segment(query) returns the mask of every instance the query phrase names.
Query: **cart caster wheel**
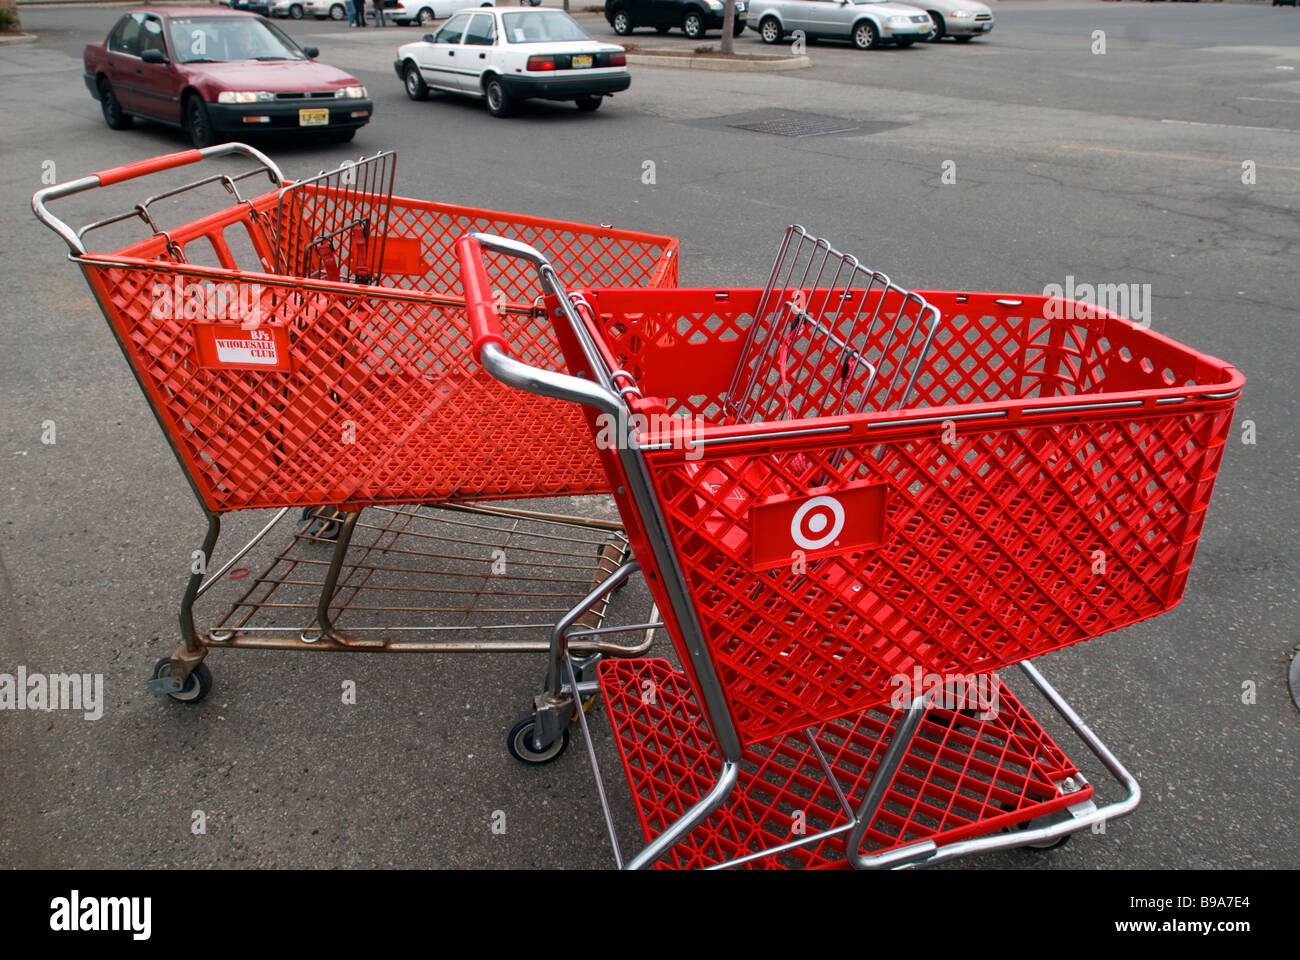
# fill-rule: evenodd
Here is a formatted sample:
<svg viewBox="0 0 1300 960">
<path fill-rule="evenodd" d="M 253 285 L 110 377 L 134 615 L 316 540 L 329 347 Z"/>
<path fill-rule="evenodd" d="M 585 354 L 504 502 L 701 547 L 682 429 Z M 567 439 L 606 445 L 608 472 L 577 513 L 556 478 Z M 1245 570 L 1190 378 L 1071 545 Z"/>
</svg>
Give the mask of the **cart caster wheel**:
<svg viewBox="0 0 1300 960">
<path fill-rule="evenodd" d="M 1064 821 L 1060 814 L 1054 814 L 1024 822 L 1004 828 L 1004 832 L 1013 833 L 1052 825 Z M 1066 834 L 1058 838 L 1023 844 L 1019 849 L 1037 852 L 1044 852 L 1061 848 L 1070 840 L 1072 834 Z"/>
<path fill-rule="evenodd" d="M 337 541 L 341 531 L 341 525 L 337 519 L 326 519 L 315 514 L 318 508 L 308 507 L 302 509 L 301 518 L 306 525 L 303 529 L 303 535 L 312 539 L 327 541 Z"/>
<path fill-rule="evenodd" d="M 184 703 L 193 704 L 203 700 L 211 690 L 213 681 L 209 668 L 203 663 L 199 663 L 194 669 L 179 692 L 166 694 L 172 699 Z M 156 663 L 151 679 L 161 679 L 171 675 L 171 658 L 164 657 Z"/>
<path fill-rule="evenodd" d="M 567 728 L 563 729 L 559 737 L 543 750 L 539 750 L 535 747 L 533 734 L 537 718 L 531 714 L 518 721 L 511 729 L 507 738 L 507 748 L 511 756 L 521 762 L 531 765 L 539 765 L 549 763 L 563 754 L 569 743 L 570 735 Z"/>
<path fill-rule="evenodd" d="M 594 693 L 586 697 L 582 702 L 582 709 L 584 713 L 589 713 L 591 708 L 597 700 L 598 695 Z M 584 679 L 584 668 L 575 669 L 575 678 L 580 684 Z M 548 668 L 544 682 L 544 688 L 549 690 L 551 686 L 551 675 Z M 579 721 L 576 713 L 570 722 L 575 724 Z M 590 663 L 588 667 L 594 667 L 594 663 Z"/>
</svg>

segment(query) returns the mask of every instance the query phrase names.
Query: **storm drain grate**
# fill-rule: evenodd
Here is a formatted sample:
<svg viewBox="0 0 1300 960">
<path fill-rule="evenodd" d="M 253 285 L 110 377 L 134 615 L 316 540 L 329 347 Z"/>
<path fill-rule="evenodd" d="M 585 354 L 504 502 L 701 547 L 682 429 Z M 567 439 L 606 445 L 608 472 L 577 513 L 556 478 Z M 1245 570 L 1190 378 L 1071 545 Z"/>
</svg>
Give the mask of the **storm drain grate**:
<svg viewBox="0 0 1300 960">
<path fill-rule="evenodd" d="M 748 122 L 728 124 L 732 127 L 755 132 L 795 138 L 850 132 L 856 129 L 860 125 L 846 119 L 831 116 L 803 113 L 805 114 L 789 114 Z"/>
</svg>

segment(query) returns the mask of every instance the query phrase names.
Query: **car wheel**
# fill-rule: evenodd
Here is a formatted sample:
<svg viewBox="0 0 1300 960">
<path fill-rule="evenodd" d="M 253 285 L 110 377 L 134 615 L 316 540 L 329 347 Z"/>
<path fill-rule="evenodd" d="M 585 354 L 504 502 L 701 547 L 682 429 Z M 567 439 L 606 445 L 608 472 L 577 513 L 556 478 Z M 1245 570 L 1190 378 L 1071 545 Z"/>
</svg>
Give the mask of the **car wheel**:
<svg viewBox="0 0 1300 960">
<path fill-rule="evenodd" d="M 932 42 L 936 42 L 944 38 L 946 34 L 946 27 L 942 15 L 935 11 L 927 11 L 932 21 L 932 29 L 925 39 Z"/>
<path fill-rule="evenodd" d="M 419 25 L 423 25 L 428 23 L 434 19 L 433 11 L 429 8 L 425 7 L 418 12 L 416 20 Z"/>
<path fill-rule="evenodd" d="M 589 97 L 584 97 L 576 100 L 576 105 L 578 110 L 584 112 L 594 112 L 600 107 L 603 100 L 602 96 L 593 96 Z"/>
<path fill-rule="evenodd" d="M 108 79 L 102 79 L 99 86 L 101 109 L 105 122 L 110 129 L 117 130 L 124 130 L 133 127 L 133 119 L 132 115 L 124 113 Z"/>
<path fill-rule="evenodd" d="M 487 80 L 484 88 L 486 105 L 490 114 L 495 117 L 507 117 L 511 112 L 513 104 L 500 79 L 496 77 L 492 77 Z"/>
<path fill-rule="evenodd" d="M 852 36 L 854 44 L 860 49 L 867 50 L 876 48 L 879 44 L 879 37 L 875 25 L 870 21 L 864 20 L 859 22 L 854 26 Z"/>
<path fill-rule="evenodd" d="M 632 31 L 633 25 L 629 15 L 625 10 L 619 9 L 614 14 L 612 25 L 614 31 L 617 35 L 622 36 L 629 35 Z"/>
<path fill-rule="evenodd" d="M 703 19 L 699 12 L 693 10 L 688 12 L 683 16 L 682 23 L 682 29 L 687 38 L 694 40 L 700 39 L 704 35 L 705 31 Z"/>
<path fill-rule="evenodd" d="M 772 16 L 767 16 L 761 21 L 759 30 L 761 38 L 766 44 L 775 44 L 780 42 L 783 37 L 783 30 L 778 20 Z"/>
<path fill-rule="evenodd" d="M 740 37 L 745 31 L 745 22 L 737 19 L 733 25 L 733 37 Z"/>
<path fill-rule="evenodd" d="M 346 17 L 346 9 L 343 4 L 334 4 L 329 9 L 329 18 L 335 21 L 343 21 Z"/>
<path fill-rule="evenodd" d="M 405 89 L 408 96 L 411 100 L 420 101 L 427 99 L 429 90 L 417 66 L 412 62 L 408 61 L 404 68 L 403 79 Z"/>
<path fill-rule="evenodd" d="M 215 136 L 206 107 L 200 96 L 192 94 L 185 102 L 183 110 L 184 124 L 184 129 L 190 140 L 193 147 L 200 148 L 212 146 L 215 141 Z"/>
<path fill-rule="evenodd" d="M 289 9 L 289 17 L 294 20 L 301 20 L 305 14 L 302 6 L 298 4 L 293 4 Z"/>
<path fill-rule="evenodd" d="M 954 40 L 960 43 L 968 43 L 973 39 L 973 35 L 958 35 L 953 37 Z"/>
</svg>

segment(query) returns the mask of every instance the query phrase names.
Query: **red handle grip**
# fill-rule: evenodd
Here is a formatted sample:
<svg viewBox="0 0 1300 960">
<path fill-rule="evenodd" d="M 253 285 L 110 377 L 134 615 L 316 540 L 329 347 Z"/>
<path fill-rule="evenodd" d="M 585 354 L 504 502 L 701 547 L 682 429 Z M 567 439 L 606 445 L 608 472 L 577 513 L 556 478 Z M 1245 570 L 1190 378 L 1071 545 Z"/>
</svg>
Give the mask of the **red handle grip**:
<svg viewBox="0 0 1300 960">
<path fill-rule="evenodd" d="M 473 236 L 465 236 L 455 243 L 461 271 L 461 279 L 473 341 L 472 348 L 476 359 L 480 358 L 483 347 L 489 343 L 496 343 L 503 351 L 508 349 L 504 338 L 492 293 L 491 282 L 484 265 L 482 245 Z"/>
<path fill-rule="evenodd" d="M 203 153 L 197 149 L 192 149 L 129 163 L 94 174 L 101 186 L 108 186 L 138 177 L 197 162 L 203 159 Z"/>
</svg>

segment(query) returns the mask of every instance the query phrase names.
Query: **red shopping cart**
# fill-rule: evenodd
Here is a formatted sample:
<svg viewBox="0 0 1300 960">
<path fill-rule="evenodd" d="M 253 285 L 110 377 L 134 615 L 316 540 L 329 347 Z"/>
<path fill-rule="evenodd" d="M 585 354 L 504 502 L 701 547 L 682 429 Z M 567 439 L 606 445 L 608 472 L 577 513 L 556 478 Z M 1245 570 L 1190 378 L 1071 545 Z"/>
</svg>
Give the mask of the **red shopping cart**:
<svg viewBox="0 0 1300 960">
<path fill-rule="evenodd" d="M 597 290 L 568 294 L 544 255 L 510 240 L 479 235 L 458 242 L 476 355 L 497 380 L 520 389 L 585 405 L 590 428 L 615 439 L 600 451 L 637 558 L 657 599 L 681 662 L 605 660 L 599 674 L 617 745 L 648 844 L 629 866 L 899 866 L 941 860 L 978 850 L 1056 842 L 1069 833 L 1130 812 L 1141 799 L 1137 782 L 1027 660 L 1169 610 L 1182 595 L 1243 378 L 1235 369 L 1105 310 L 1044 296 L 908 291 L 796 227 L 788 233 L 765 290 Z M 513 255 L 536 267 L 573 376 L 536 369 L 513 350 L 490 302 L 482 251 Z M 1124 799 L 1099 808 L 1091 785 L 993 672 L 1015 663 L 1127 790 Z M 539 743 L 559 733 L 539 702 Z M 566 668 L 562 637 L 550 654 L 554 675 Z M 601 786 L 615 857 L 622 860 Z"/>
<path fill-rule="evenodd" d="M 588 494 L 609 489 L 581 418 L 568 403 L 504 394 L 468 357 L 470 338 L 451 240 L 472 229 L 494 230 L 537 245 L 571 265 L 570 283 L 669 286 L 676 282 L 675 239 L 392 196 L 396 159 L 386 152 L 292 183 L 266 155 L 239 143 L 142 160 L 37 192 L 32 209 L 69 245 L 208 518 L 208 529 L 181 604 L 182 647 L 156 667 L 152 688 L 191 703 L 206 694 L 211 678 L 201 662 L 210 646 L 382 651 L 546 650 L 555 620 L 585 602 L 584 625 L 597 628 L 605 601 L 585 598 L 624 558 L 626 545 L 619 522 L 489 504 L 482 501 Z M 217 173 L 149 197 L 128 211 L 73 229 L 46 207 L 55 200 L 229 154 L 253 160 L 253 169 Z M 493 270 L 493 296 L 531 363 L 562 370 L 563 358 L 536 300 L 542 291 L 531 271 L 504 257 Z M 272 520 L 222 566 L 211 560 L 224 514 L 257 508 L 278 509 Z M 211 183 L 234 200 L 206 216 L 164 230 L 159 210 L 190 201 Z M 89 233 L 141 222 L 149 235 L 105 254 L 86 249 Z M 194 601 L 218 586 L 230 605 L 206 632 L 195 628 Z M 266 558 L 262 540 L 285 517 L 300 524 L 287 548 Z M 583 642 L 592 654 L 611 644 L 596 635 Z M 264 178 L 271 188 L 245 197 L 249 185 Z M 433 512 L 418 504 L 449 504 Z"/>
</svg>

